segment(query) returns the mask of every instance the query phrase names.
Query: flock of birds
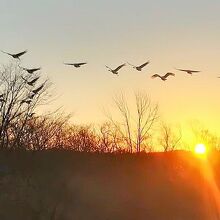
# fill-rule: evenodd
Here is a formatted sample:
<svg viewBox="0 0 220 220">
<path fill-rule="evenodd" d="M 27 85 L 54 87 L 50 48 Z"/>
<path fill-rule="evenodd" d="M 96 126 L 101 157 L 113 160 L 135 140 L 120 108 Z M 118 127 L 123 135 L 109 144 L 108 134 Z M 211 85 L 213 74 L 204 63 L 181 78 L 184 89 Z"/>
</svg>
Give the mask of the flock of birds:
<svg viewBox="0 0 220 220">
<path fill-rule="evenodd" d="M 44 88 L 46 81 L 38 87 L 34 89 L 35 84 L 40 78 L 40 76 L 37 76 L 34 78 L 33 79 L 25 78 L 22 76 L 21 77 L 28 86 L 32 87 L 31 91 L 30 89 L 30 94 L 24 99 L 20 101 L 20 104 L 24 104 L 25 103 L 29 105 L 33 100 L 36 95 Z M 13 54 L 4 51 L 0 51 L 16 59 L 20 60 L 20 57 L 26 53 L 27 53 L 27 50 L 26 50 L 19 53 Z M 19 64 L 19 67 L 25 71 L 30 74 L 32 74 L 40 70 L 42 68 L 27 68 L 21 67 Z M 0 94 L 0 102 L 2 103 L 6 102 L 5 98 L 5 94 Z M 30 117 L 35 113 L 31 113 L 31 115 L 29 115 Z"/>
<path fill-rule="evenodd" d="M 169 76 L 175 76 L 175 74 L 171 72 L 167 72 L 165 75 L 161 75 L 157 74 L 152 75 L 151 78 L 159 78 L 164 81 L 166 81 Z M 142 71 L 143 68 L 149 64 L 150 64 L 150 61 L 149 61 L 145 62 L 145 63 L 138 66 L 136 66 L 127 62 L 127 64 L 131 66 L 138 71 Z M 106 66 L 107 69 L 114 74 L 118 74 L 118 72 L 122 67 L 126 66 L 126 63 L 123 64 L 114 69 L 109 68 L 111 67 Z M 196 73 L 201 72 L 197 70 L 181 69 L 175 69 L 179 71 L 185 72 L 191 75 L 194 73 Z"/>
<path fill-rule="evenodd" d="M 157 78 L 157 77 L 164 81 L 166 81 L 169 76 L 175 76 L 175 74 L 170 72 L 168 72 L 164 75 L 155 74 L 150 77 L 152 78 Z M 108 70 L 109 71 L 114 74 L 118 75 L 119 74 L 119 70 L 125 66 L 126 66 L 126 63 L 124 63 L 113 69 L 108 66 L 105 66 Z M 131 66 L 136 70 L 138 71 L 142 71 L 143 68 L 149 64 L 150 64 L 150 61 L 145 62 L 145 63 L 138 66 L 136 66 L 127 62 L 127 64 Z M 197 70 L 181 69 L 175 69 L 179 71 L 185 72 L 191 75 L 194 73 L 196 73 L 201 72 Z M 83 65 L 88 64 L 85 62 L 81 62 L 83 63 L 64 63 L 65 65 L 69 65 L 73 66 L 77 68 L 81 67 Z"/>
<path fill-rule="evenodd" d="M 164 81 L 166 81 L 169 76 L 175 76 L 175 74 L 171 72 L 167 72 L 167 73 L 163 75 L 155 74 L 150 77 L 153 78 L 159 78 Z M 125 66 L 126 66 L 126 63 L 124 63 L 113 69 L 108 66 L 104 66 L 112 73 L 118 75 L 120 70 Z M 20 57 L 26 53 L 27 53 L 27 50 L 14 54 L 3 51 L 0 51 L 16 59 L 19 59 L 20 61 Z M 132 66 L 135 70 L 140 71 L 142 71 L 143 68 L 149 64 L 150 64 L 150 61 L 148 61 L 138 66 L 136 66 L 127 62 L 128 65 Z M 176 70 L 192 75 L 192 74 L 202 72 L 197 70 L 184 69 L 180 69 L 176 68 Z M 79 63 L 64 63 L 64 65 L 74 66 L 75 68 L 79 68 L 82 66 L 87 64 L 87 62 L 81 62 Z M 21 68 L 31 74 L 32 73 L 41 69 L 42 68 L 35 68 L 31 69 L 25 68 Z M 32 85 L 40 78 L 38 77 L 26 83 L 29 85 Z M 39 91 L 43 88 L 43 84 L 42 86 L 35 90 L 32 91 L 35 93 Z"/>
</svg>

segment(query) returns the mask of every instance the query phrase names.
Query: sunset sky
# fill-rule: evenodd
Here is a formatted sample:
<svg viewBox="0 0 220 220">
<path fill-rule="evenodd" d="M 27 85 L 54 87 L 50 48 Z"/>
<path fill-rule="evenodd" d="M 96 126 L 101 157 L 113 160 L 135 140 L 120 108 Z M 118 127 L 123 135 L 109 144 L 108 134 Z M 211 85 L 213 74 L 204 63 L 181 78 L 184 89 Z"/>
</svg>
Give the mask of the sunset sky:
<svg viewBox="0 0 220 220">
<path fill-rule="evenodd" d="M 0 49 L 9 52 L 19 52 L 27 48 L 29 52 L 22 57 L 22 65 L 26 67 L 42 67 L 42 73 L 49 77 L 53 83 L 58 99 L 47 107 L 49 111 L 60 106 L 67 112 L 73 112 L 75 122 L 86 123 L 94 123 L 104 120 L 103 108 L 112 109 L 112 97 L 119 92 L 123 91 L 131 102 L 132 92 L 139 91 L 146 92 L 151 97 L 152 101 L 159 104 L 161 118 L 172 123 L 187 123 L 194 119 L 202 122 L 209 128 L 217 132 L 220 127 L 220 78 L 220 66 L 219 62 L 220 52 L 220 0 L 187 0 L 183 1 L 175 0 L 156 0 L 152 1 L 142 0 L 113 0 L 109 1 L 103 0 L 65 0 L 61 1 L 49 0 L 41 0 L 35 1 L 25 0 L 17 1 L 0 0 L 0 25 L 1 29 L 0 40 Z M 127 66 L 120 71 L 119 76 L 115 76 L 106 70 L 105 65 L 116 67 L 126 61 L 135 64 L 141 64 L 148 60 L 152 61 L 141 73 Z M 150 79 L 151 75 L 156 73 L 163 74 L 169 71 L 176 73 L 176 78 L 170 78 L 165 82 L 158 79 Z M 174 67 L 201 70 L 202 72 L 192 76 L 176 71 Z M 80 62 L 87 61 L 88 65 L 78 69 L 63 65 L 63 62 Z M 0 53 L 1 64 L 7 64 L 10 59 L 7 55 Z"/>
</svg>

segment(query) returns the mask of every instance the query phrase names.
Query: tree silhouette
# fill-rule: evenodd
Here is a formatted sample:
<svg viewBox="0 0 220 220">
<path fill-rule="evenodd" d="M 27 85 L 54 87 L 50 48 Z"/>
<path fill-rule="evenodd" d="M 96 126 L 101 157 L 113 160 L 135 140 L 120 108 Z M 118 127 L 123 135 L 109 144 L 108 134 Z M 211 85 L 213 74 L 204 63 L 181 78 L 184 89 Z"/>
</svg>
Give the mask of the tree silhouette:
<svg viewBox="0 0 220 220">
<path fill-rule="evenodd" d="M 29 74 L 20 67 L 18 62 L 14 62 L 10 64 L 5 66 L 0 69 L 0 97 L 1 95 L 0 104 L 0 146 L 3 148 L 13 148 L 19 146 L 19 138 L 21 137 L 23 129 L 30 118 L 34 117 L 34 112 L 36 108 L 40 105 L 45 104 L 49 97 L 50 97 L 49 92 L 50 83 L 47 80 L 43 82 L 39 78 L 39 80 L 35 82 L 37 84 L 32 86 L 28 85 L 28 81 L 29 82 L 37 77 L 42 78 L 38 73 Z M 34 87 L 39 88 L 39 86 L 43 87 L 35 93 L 32 91 L 36 88 Z"/>
<path fill-rule="evenodd" d="M 176 149 L 182 138 L 182 133 L 180 129 L 176 132 L 173 131 L 172 127 L 166 124 L 167 123 L 162 123 L 160 129 L 160 133 L 159 142 L 162 147 L 164 151 L 165 152 L 172 151 Z"/>
<path fill-rule="evenodd" d="M 135 113 L 132 114 L 131 110 L 125 97 L 122 93 L 114 98 L 115 105 L 121 116 L 121 122 L 116 122 L 111 115 L 107 115 L 110 121 L 120 132 L 125 141 L 130 153 L 134 152 L 140 152 L 143 150 L 147 150 L 148 146 L 148 142 L 152 135 L 150 134 L 154 124 L 158 118 L 158 106 L 152 103 L 149 97 L 145 94 L 140 92 L 135 94 L 135 100 L 136 106 Z"/>
</svg>

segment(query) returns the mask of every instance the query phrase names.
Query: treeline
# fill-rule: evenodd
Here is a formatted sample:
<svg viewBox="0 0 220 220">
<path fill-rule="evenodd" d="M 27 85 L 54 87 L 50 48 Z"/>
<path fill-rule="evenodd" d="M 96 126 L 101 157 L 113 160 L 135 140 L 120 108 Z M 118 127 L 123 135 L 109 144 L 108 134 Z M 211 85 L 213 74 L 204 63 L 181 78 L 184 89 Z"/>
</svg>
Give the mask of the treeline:
<svg viewBox="0 0 220 220">
<path fill-rule="evenodd" d="M 6 148 L 11 149 L 32 150 L 36 151 L 52 149 L 64 149 L 83 152 L 126 152 L 127 148 L 125 144 L 125 140 L 120 135 L 117 130 L 116 130 L 108 123 L 103 124 L 99 129 L 100 130 L 96 129 L 92 126 L 83 126 L 70 124 L 68 121 L 68 117 L 58 116 L 37 116 L 39 117 L 34 117 L 25 122 L 25 124 L 22 129 L 20 129 L 23 123 L 22 121 L 14 126 L 8 129 L 10 129 L 9 137 L 7 137 L 8 142 L 5 146 Z M 20 134 L 19 139 L 15 140 L 18 135 L 18 131 Z"/>
</svg>

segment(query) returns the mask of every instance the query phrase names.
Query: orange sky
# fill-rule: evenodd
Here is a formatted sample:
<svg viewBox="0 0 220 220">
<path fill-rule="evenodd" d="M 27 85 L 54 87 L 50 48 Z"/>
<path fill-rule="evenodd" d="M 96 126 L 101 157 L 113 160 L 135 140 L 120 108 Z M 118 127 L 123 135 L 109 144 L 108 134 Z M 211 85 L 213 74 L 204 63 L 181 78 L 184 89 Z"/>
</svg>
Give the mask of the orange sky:
<svg viewBox="0 0 220 220">
<path fill-rule="evenodd" d="M 112 109 L 112 97 L 122 90 L 127 96 L 130 101 L 134 91 L 140 91 L 147 92 L 153 101 L 159 104 L 160 115 L 163 120 L 176 124 L 187 124 L 192 120 L 199 120 L 207 127 L 218 133 L 220 121 L 219 117 L 220 107 L 219 101 L 220 87 L 220 81 L 217 77 L 220 73 L 219 68 L 220 46 L 219 42 L 220 36 L 220 16 L 219 12 L 220 2 L 215 0 L 211 1 L 179 1 L 169 0 L 143 1 L 145 0 L 131 1 L 120 0 L 104 1 L 97 0 L 91 1 L 74 1 L 66 0 L 58 2 L 52 0 L 32 2 L 25 0 L 20 1 L 19 6 L 16 2 L 3 0 L 0 12 L 1 36 L 0 35 L 1 49 L 10 52 L 16 52 L 28 48 L 28 52 L 22 59 L 22 66 L 33 67 L 41 66 L 43 75 L 50 77 L 59 98 L 51 106 L 46 106 L 47 111 L 62 106 L 65 111 L 74 113 L 73 120 L 78 123 L 96 123 L 104 120 L 103 108 Z M 105 70 L 105 64 L 114 67 L 126 61 L 136 64 L 140 64 L 148 60 L 152 61 L 150 65 L 141 72 L 137 72 L 128 66 L 121 70 L 118 77 Z M 152 80 L 150 76 L 155 73 L 163 74 L 169 71 L 176 73 L 176 77 L 164 82 L 157 79 Z M 77 70 L 63 65 L 64 61 L 70 62 L 87 61 L 88 65 Z M 190 68 L 203 71 L 193 77 L 177 71 L 173 68 Z M 8 57 L 0 53 L 1 63 L 8 63 Z"/>
</svg>

